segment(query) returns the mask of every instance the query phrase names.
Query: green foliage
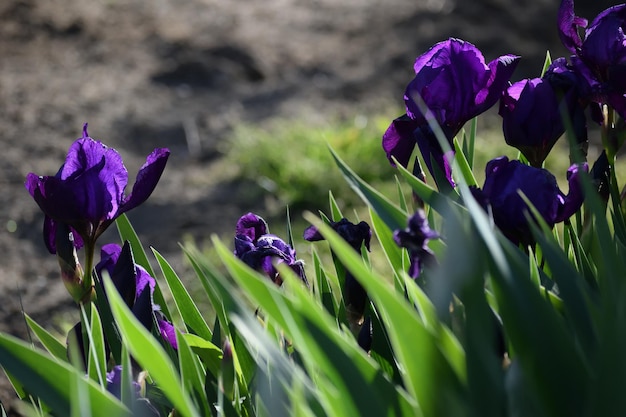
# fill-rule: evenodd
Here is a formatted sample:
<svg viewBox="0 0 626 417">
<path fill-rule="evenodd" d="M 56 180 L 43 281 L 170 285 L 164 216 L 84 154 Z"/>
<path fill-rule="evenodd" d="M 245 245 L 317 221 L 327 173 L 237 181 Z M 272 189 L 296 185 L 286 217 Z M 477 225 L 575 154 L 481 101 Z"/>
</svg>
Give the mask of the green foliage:
<svg viewBox="0 0 626 417">
<path fill-rule="evenodd" d="M 354 207 L 358 202 L 334 167 L 333 161 L 325 148 L 319 144 L 327 143 L 334 149 L 345 157 L 349 165 L 365 180 L 380 188 L 389 189 L 394 172 L 387 160 L 380 144 L 382 134 L 388 126 L 388 120 L 382 117 L 370 118 L 358 115 L 353 122 L 344 121 L 323 126 L 290 120 L 276 122 L 266 130 L 250 126 L 240 127 L 224 147 L 225 157 L 234 165 L 238 167 L 240 177 L 255 182 L 266 191 L 266 195 L 272 195 L 279 200 L 279 206 L 289 205 L 294 208 L 319 208 L 319 203 L 327 198 L 329 189 L 344 206 Z"/>
<path fill-rule="evenodd" d="M 189 245 L 182 247 L 210 309 L 189 292 L 168 261 L 154 248 L 151 259 L 125 215 L 116 220 L 121 239 L 130 242 L 135 262 L 157 278 L 154 296 L 164 318 L 176 324 L 176 348 L 165 342 L 153 316 L 152 330 L 137 318 L 108 276 L 96 282 L 96 302 L 80 305 L 82 331 L 69 340 L 69 347 L 27 316 L 26 321 L 45 351 L 0 333 L 0 363 L 32 415 L 107 416 L 141 415 L 139 406 L 148 400 L 162 416 L 331 416 L 412 416 L 622 416 L 626 403 L 622 390 L 626 383 L 626 302 L 626 229 L 617 176 L 611 176 L 609 201 L 601 201 L 589 176 L 581 176 L 587 201 L 579 213 L 560 229 L 552 229 L 543 221 L 531 222 L 535 246 L 517 247 L 502 235 L 485 209 L 472 197 L 471 186 L 482 183 L 474 171 L 483 165 L 484 152 L 474 121 L 467 133 L 453 142 L 456 153 L 453 166 L 457 187 L 440 190 L 401 167 L 388 177 L 389 187 L 378 188 L 374 179 L 387 175 L 375 168 L 358 170 L 367 161 L 354 144 L 368 141 L 354 125 L 336 130 L 349 138 L 327 148 L 318 145 L 306 156 L 319 161 L 322 147 L 329 160 L 320 165 L 295 159 L 298 163 L 265 164 L 272 168 L 286 189 L 302 193 L 294 202 L 315 194 L 313 187 L 288 177 L 291 164 L 298 173 L 328 175 L 330 162 L 349 188 L 322 191 L 329 203 L 328 214 L 305 213 L 304 218 L 318 229 L 327 243 L 303 243 L 287 215 L 287 241 L 310 247 L 309 289 L 287 268 L 276 264 L 284 283 L 281 287 L 240 261 L 218 237 L 212 236 L 215 257 L 210 257 Z M 411 254 L 396 244 L 393 231 L 404 228 L 417 207 L 424 207 L 429 223 L 443 238 L 428 244 L 439 262 L 425 266 L 418 281 L 407 275 Z M 366 206 L 373 233 L 372 253 L 355 251 L 328 223 L 343 218 L 348 195 L 358 196 Z M 345 302 L 347 274 L 351 274 L 369 295 L 362 320 L 352 320 Z M 107 371 L 122 365 L 120 397 L 108 393 Z M 272 147 L 246 150 L 253 155 L 274 158 L 278 153 L 269 136 L 255 145 Z M 387 167 L 376 139 L 376 157 Z M 297 129 L 284 136 L 298 142 Z M 329 176 L 315 180 L 327 187 Z M 166 308 L 164 294 L 171 297 L 170 308 Z M 215 317 L 207 318 L 202 311 L 215 312 Z M 161 269 L 156 277 L 151 261 Z M 293 151 L 283 142 L 279 149 Z M 413 193 L 413 199 L 406 198 L 406 189 Z"/>
</svg>

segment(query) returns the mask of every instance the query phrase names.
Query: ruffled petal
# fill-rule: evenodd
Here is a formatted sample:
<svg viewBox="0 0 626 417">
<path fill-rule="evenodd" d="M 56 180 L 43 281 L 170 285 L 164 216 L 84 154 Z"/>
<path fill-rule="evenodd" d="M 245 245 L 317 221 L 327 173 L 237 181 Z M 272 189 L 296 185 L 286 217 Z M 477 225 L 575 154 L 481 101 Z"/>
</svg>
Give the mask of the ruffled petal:
<svg viewBox="0 0 626 417">
<path fill-rule="evenodd" d="M 574 0 L 562 0 L 558 13 L 558 21 L 559 35 L 563 44 L 570 52 L 574 53 L 582 47 L 582 41 L 578 32 L 578 27 L 587 27 L 587 20 L 576 16 L 574 10 Z"/>
<path fill-rule="evenodd" d="M 249 212 L 238 219 L 236 226 L 236 235 L 241 236 L 245 236 L 249 237 L 250 241 L 254 242 L 261 236 L 268 233 L 268 228 L 267 224 L 263 218 L 253 213 Z"/>
<path fill-rule="evenodd" d="M 130 195 L 126 197 L 120 207 L 119 211 L 116 215 L 126 212 L 146 201 L 154 190 L 165 168 L 170 152 L 167 148 L 157 148 L 148 156 L 145 163 L 138 172 L 134 186 Z"/>
</svg>

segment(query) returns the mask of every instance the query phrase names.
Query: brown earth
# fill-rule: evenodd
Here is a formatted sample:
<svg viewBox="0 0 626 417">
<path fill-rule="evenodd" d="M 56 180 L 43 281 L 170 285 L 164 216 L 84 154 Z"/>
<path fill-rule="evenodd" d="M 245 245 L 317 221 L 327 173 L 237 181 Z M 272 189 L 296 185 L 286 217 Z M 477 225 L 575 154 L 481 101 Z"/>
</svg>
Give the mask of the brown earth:
<svg viewBox="0 0 626 417">
<path fill-rule="evenodd" d="M 72 141 L 80 135 L 83 122 L 89 122 L 89 134 L 120 151 L 132 177 L 153 147 L 167 146 L 173 152 L 164 176 L 148 202 L 128 215 L 143 239 L 176 264 L 181 261 L 177 243 L 185 234 L 200 237 L 231 232 L 236 219 L 248 209 L 263 211 L 262 201 L 247 199 L 247 189 L 237 182 L 220 182 L 218 143 L 227 140 L 233 127 L 243 122 L 263 124 L 277 117 L 317 120 L 353 116 L 359 112 L 396 116 L 405 86 L 411 77 L 413 60 L 435 42 L 456 36 L 476 44 L 489 60 L 509 52 L 523 56 L 514 80 L 538 74 L 548 47 L 553 57 L 563 55 L 556 29 L 557 0 L 485 0 L 472 2 L 459 0 L 262 0 L 156 0 L 152 1 L 4 0 L 0 3 L 0 214 L 0 331 L 27 337 L 20 309 L 51 327 L 57 314 L 74 309 L 60 281 L 55 258 L 47 253 L 41 238 L 42 215 L 24 188 L 23 181 L 28 172 L 51 176 L 58 170 Z M 591 17 L 611 4 L 605 1 L 578 1 L 576 7 L 580 15 Z M 0 388 L 0 399 L 9 406 L 13 395 L 5 383 Z"/>
</svg>

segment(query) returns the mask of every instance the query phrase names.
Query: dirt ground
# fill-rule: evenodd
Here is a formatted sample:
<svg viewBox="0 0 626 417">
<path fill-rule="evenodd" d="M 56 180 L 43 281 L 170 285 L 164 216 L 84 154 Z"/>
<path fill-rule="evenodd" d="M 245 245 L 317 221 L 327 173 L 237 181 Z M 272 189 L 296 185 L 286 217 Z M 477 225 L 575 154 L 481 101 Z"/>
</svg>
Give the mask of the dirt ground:
<svg viewBox="0 0 626 417">
<path fill-rule="evenodd" d="M 155 147 L 167 146 L 173 151 L 162 180 L 148 202 L 128 215 L 143 239 L 176 264 L 181 259 L 177 243 L 184 234 L 199 237 L 232 231 L 237 218 L 248 209 L 263 211 L 262 201 L 251 200 L 237 183 L 220 181 L 215 162 L 220 160 L 219 145 L 238 123 L 264 123 L 278 117 L 323 120 L 338 116 L 350 117 L 360 112 L 396 116 L 416 56 L 438 41 L 455 36 L 476 44 L 489 60 L 507 52 L 524 56 L 513 80 L 537 75 L 548 48 L 554 57 L 564 55 L 556 30 L 557 0 L 341 0 L 237 0 L 133 0 L 2 0 L 0 6 L 0 254 L 0 331 L 26 337 L 21 308 L 38 321 L 52 326 L 54 316 L 74 308 L 59 279 L 55 258 L 46 252 L 41 236 L 42 215 L 22 184 L 28 171 L 50 176 L 58 170 L 72 141 L 80 135 L 83 122 L 89 122 L 89 134 L 120 151 L 133 180 L 146 155 Z M 591 18 L 611 2 L 578 0 L 576 6 L 578 13 Z M 0 386 L 0 399 L 9 406 L 13 394 L 6 384 Z"/>
</svg>

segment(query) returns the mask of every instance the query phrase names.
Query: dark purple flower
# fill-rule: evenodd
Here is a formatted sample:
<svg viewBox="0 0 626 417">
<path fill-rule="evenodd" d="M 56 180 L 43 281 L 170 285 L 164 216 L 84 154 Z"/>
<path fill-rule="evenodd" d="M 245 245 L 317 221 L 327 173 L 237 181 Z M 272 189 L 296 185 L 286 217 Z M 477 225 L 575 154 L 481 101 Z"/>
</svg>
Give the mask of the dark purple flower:
<svg viewBox="0 0 626 417">
<path fill-rule="evenodd" d="M 439 238 L 439 234 L 430 228 L 423 210 L 419 209 L 408 219 L 408 227 L 403 230 L 398 230 L 394 231 L 393 238 L 397 245 L 408 250 L 411 261 L 410 267 L 408 273 L 413 279 L 418 279 L 424 266 L 436 262 L 434 254 L 428 246 L 428 240 Z"/>
<path fill-rule="evenodd" d="M 66 224 L 75 232 L 75 242 L 77 246 L 85 243 L 93 246 L 96 240 L 117 217 L 144 202 L 154 190 L 165 167 L 170 151 L 163 148 L 155 149 L 147 158 L 146 162 L 139 171 L 131 193 L 125 196 L 125 191 L 128 181 L 128 174 L 120 156 L 116 151 L 89 137 L 87 131 L 87 123 L 83 129 L 83 137 L 75 141 L 70 148 L 65 162 L 55 176 L 39 176 L 33 173 L 28 174 L 25 185 L 31 195 L 45 214 L 44 239 L 50 253 L 56 253 L 55 232 L 58 221 Z"/>
<path fill-rule="evenodd" d="M 573 165 L 568 169 L 569 195 L 564 195 L 559 189 L 555 177 L 547 170 L 526 165 L 516 160 L 509 161 L 508 157 L 500 157 L 490 161 L 486 168 L 486 177 L 482 192 L 477 192 L 482 198 L 484 202 L 491 206 L 495 223 L 507 238 L 516 244 L 531 245 L 534 240 L 525 214 L 528 210 L 527 205 L 519 194 L 520 191 L 525 195 L 545 221 L 550 227 L 569 218 L 581 207 L 584 199 L 580 182 L 579 172 L 581 168 L 587 171 L 587 165 Z"/>
<path fill-rule="evenodd" d="M 140 322 L 150 331 L 153 327 L 155 319 L 159 327 L 159 332 L 164 340 L 177 350 L 177 345 L 174 327 L 165 319 L 160 310 L 160 306 L 153 303 L 153 295 L 156 284 L 155 279 L 142 267 L 134 263 L 130 246 L 127 241 L 122 248 L 116 244 L 108 244 L 103 246 L 101 250 L 101 260 L 94 269 L 102 282 L 103 271 L 107 272 L 115 286 L 127 305 Z"/>
<path fill-rule="evenodd" d="M 368 300 L 366 291 L 350 272 L 346 272 L 343 291 L 344 303 L 346 307 L 349 322 L 354 326 L 361 322 Z M 355 225 L 344 217 L 339 222 L 331 222 L 330 225 L 356 252 L 361 253 L 361 248 L 364 244 L 368 251 L 370 250 L 371 228 L 366 222 L 362 221 Z M 308 241 L 319 241 L 324 239 L 315 226 L 309 226 L 304 232 L 304 239 Z"/>
<path fill-rule="evenodd" d="M 331 222 L 330 225 L 333 229 L 336 232 L 358 252 L 360 252 L 362 244 L 370 251 L 371 229 L 370 227 L 366 222 L 362 221 L 358 224 L 354 224 L 345 218 L 343 218 L 337 222 Z M 319 241 L 324 239 L 315 226 L 310 226 L 304 231 L 303 236 L 306 241 Z"/>
<path fill-rule="evenodd" d="M 550 75 L 546 78 L 526 79 L 513 84 L 503 93 L 500 103 L 499 113 L 503 120 L 503 131 L 506 143 L 519 149 L 533 166 L 540 167 L 559 137 L 565 132 L 561 108 L 570 114 L 570 119 L 577 125 L 582 125 L 582 131 L 581 135 L 586 141 L 586 125 L 584 113 L 584 107 L 579 106 L 578 99 L 575 88 L 566 89 L 562 79 Z M 560 82 L 558 86 L 561 91 L 555 91 L 549 79 L 556 79 Z M 574 120 L 574 117 L 582 117 L 582 120 Z"/>
<path fill-rule="evenodd" d="M 383 136 L 383 147 L 389 159 L 393 156 L 403 165 L 407 166 L 413 149 L 417 143 L 431 173 L 433 169 L 431 158 L 451 183 L 451 176 L 440 146 L 436 138 L 418 104 L 421 99 L 432 114 L 450 143 L 466 122 L 485 111 L 495 104 L 506 87 L 520 57 L 509 55 L 502 56 L 487 65 L 482 54 L 472 43 L 452 38 L 435 45 L 427 52 L 416 59 L 414 66 L 416 76 L 407 86 L 404 97 L 406 109 L 406 114 L 393 121 Z"/>
<path fill-rule="evenodd" d="M 263 271 L 272 281 L 278 285 L 282 285 L 282 279 L 275 265 L 278 263 L 283 263 L 290 267 L 303 282 L 308 285 L 304 269 L 304 265 L 302 260 L 297 259 L 296 251 L 279 237 L 269 233 L 267 223 L 259 216 L 253 213 L 248 213 L 240 218 L 237 223 L 236 230 L 236 235 L 234 240 L 235 248 L 235 255 L 250 267 L 256 270 Z"/>
<path fill-rule="evenodd" d="M 562 0 L 559 12 L 559 33 L 564 46 L 573 52 L 572 63 L 577 70 L 584 78 L 590 91 L 590 99 L 598 103 L 608 104 L 614 108 L 622 117 L 626 117 L 626 36 L 624 32 L 626 28 L 626 4 L 616 5 L 605 10 L 596 17 L 587 28 L 587 19 L 575 16 L 573 0 Z M 581 38 L 578 28 L 586 28 Z"/>
</svg>

